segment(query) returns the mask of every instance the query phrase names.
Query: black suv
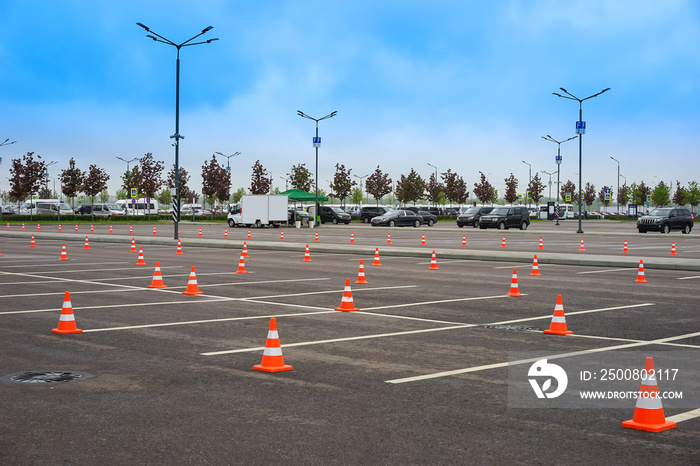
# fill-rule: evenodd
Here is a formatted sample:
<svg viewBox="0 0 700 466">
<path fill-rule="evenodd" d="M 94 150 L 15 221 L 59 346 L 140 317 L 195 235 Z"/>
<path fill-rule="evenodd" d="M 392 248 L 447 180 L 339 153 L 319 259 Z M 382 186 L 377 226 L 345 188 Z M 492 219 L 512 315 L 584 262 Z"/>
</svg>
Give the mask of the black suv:
<svg viewBox="0 0 700 466">
<path fill-rule="evenodd" d="M 527 207 L 520 207 L 496 206 L 489 214 L 481 216 L 479 222 L 479 229 L 492 228 L 504 229 L 513 228 L 519 228 L 526 231 L 530 223 L 529 214 Z"/>
<path fill-rule="evenodd" d="M 478 207 L 480 206 L 475 206 L 469 208 L 465 211 L 459 215 L 456 221 L 457 225 L 461 228 L 465 226 L 472 226 L 475 228 L 479 227 L 480 217 L 483 215 L 487 215 L 495 208 L 490 206 Z"/>
<path fill-rule="evenodd" d="M 361 208 L 360 215 L 360 219 L 365 223 L 370 223 L 371 219 L 375 217 L 383 215 L 383 214 L 392 210 L 388 208 L 379 206 L 366 206 Z"/>
<path fill-rule="evenodd" d="M 680 230 L 685 234 L 689 234 L 692 229 L 694 220 L 689 210 L 684 208 L 658 208 L 651 211 L 649 214 L 638 219 L 637 224 L 637 228 L 640 233 L 645 233 L 648 231 L 657 231 L 666 234 L 673 230 Z"/>
</svg>

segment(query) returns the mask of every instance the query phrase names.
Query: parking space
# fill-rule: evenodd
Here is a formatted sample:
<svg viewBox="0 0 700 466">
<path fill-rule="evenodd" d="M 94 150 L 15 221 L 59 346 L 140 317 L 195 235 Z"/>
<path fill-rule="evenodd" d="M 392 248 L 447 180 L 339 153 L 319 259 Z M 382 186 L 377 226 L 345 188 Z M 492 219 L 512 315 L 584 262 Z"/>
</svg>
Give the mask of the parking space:
<svg viewBox="0 0 700 466">
<path fill-rule="evenodd" d="M 448 225 L 426 228 L 373 228 L 366 225 L 322 226 L 318 230 L 296 229 L 268 229 L 227 229 L 222 225 L 181 225 L 182 255 L 176 255 L 172 225 L 135 225 L 120 225 L 108 233 L 109 226 L 80 224 L 78 233 L 61 233 L 54 224 L 16 236 L 0 233 L 0 333 L 3 343 L 0 377 L 31 370 L 77 371 L 92 374 L 90 379 L 60 384 L 0 383 L 3 435 L 0 441 L 2 462 L 114 462 L 119 460 L 158 463 L 202 462 L 255 464 L 276 461 L 314 464 L 439 463 L 473 463 L 501 461 L 548 463 L 599 462 L 602 456 L 624 463 L 647 462 L 650 451 L 658 461 L 695 465 L 700 457 L 700 419 L 692 414 L 675 429 L 657 434 L 623 429 L 619 423 L 632 417 L 634 400 L 621 409 L 517 409 L 508 405 L 508 363 L 511 352 L 541 351 L 560 358 L 633 349 L 652 356 L 673 350 L 694 353 L 700 350 L 697 298 L 700 273 L 693 270 L 647 269 L 647 283 L 636 283 L 637 267 L 541 263 L 541 276 L 530 276 L 532 265 L 521 260 L 475 260 L 455 254 L 466 249 L 502 255 L 501 238 L 505 233 L 508 251 L 537 255 L 539 236 L 544 238 L 545 253 L 578 253 L 580 235 L 545 224 L 524 231 L 482 231 Z M 665 259 L 674 239 L 681 259 L 700 259 L 700 243 L 692 235 L 629 235 L 628 242 L 633 259 Z M 607 230 L 595 223 L 585 237 L 587 256 L 620 255 L 628 224 Z M 251 370 L 262 358 L 270 321 L 275 317 L 286 363 L 294 370 L 272 375 Z M 76 323 L 82 335 L 55 335 L 65 291 L 69 290 Z M 558 294 L 562 296 L 570 336 L 546 336 Z M 357 312 L 338 312 L 348 278 Z M 157 260 L 167 289 L 149 289 Z M 146 266 L 135 266 L 137 254 L 130 252 L 131 237 L 144 251 Z M 201 296 L 185 296 L 193 266 Z M 249 248 L 245 274 L 237 273 L 243 240 Z M 507 297 L 515 269 L 522 297 Z M 446 255 L 437 257 L 438 270 L 428 270 L 433 248 Z M 356 285 L 361 259 L 368 284 Z M 688 413 L 692 408 L 669 408 L 666 417 Z M 70 261 L 58 260 L 64 241 Z M 90 235 L 90 250 L 83 249 L 84 235 Z M 312 262 L 302 261 L 308 243 Z M 372 265 L 378 247 L 382 266 Z M 688 366 L 687 373 L 698 378 L 700 370 Z M 35 233 L 36 247 L 29 248 L 29 234 Z"/>
</svg>

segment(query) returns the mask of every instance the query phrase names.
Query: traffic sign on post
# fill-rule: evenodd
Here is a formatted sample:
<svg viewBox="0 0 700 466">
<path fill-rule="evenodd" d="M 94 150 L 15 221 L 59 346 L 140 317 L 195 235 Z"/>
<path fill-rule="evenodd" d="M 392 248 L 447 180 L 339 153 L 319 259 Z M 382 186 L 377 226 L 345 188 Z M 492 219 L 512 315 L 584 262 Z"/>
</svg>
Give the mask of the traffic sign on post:
<svg viewBox="0 0 700 466">
<path fill-rule="evenodd" d="M 577 121 L 576 124 L 576 134 L 585 134 L 586 124 L 586 122 L 584 121 Z"/>
<path fill-rule="evenodd" d="M 321 145 L 321 137 L 313 137 L 313 147 L 320 147 Z"/>
<path fill-rule="evenodd" d="M 133 199 L 137 198 L 138 194 L 138 189 L 136 188 L 130 188 L 130 197 Z"/>
<path fill-rule="evenodd" d="M 561 155 L 557 155 L 556 157 L 555 155 L 555 160 L 557 164 L 561 164 L 562 162 L 562 157 Z"/>
</svg>

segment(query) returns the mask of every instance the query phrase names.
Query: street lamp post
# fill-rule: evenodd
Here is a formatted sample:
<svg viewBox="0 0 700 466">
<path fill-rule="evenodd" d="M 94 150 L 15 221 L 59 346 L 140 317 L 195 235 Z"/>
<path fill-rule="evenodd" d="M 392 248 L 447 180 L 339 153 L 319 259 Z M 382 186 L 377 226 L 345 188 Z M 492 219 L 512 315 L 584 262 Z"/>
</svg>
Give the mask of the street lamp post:
<svg viewBox="0 0 700 466">
<path fill-rule="evenodd" d="M 126 162 L 127 166 L 127 168 L 126 173 L 130 173 L 129 164 L 131 162 L 138 160 L 138 158 L 134 158 L 129 160 L 127 160 L 121 157 L 117 156 L 116 158 L 124 162 Z"/>
<path fill-rule="evenodd" d="M 321 144 L 321 140 L 318 134 L 318 122 L 333 117 L 337 114 L 337 110 L 320 118 L 314 118 L 298 110 L 297 114 L 301 117 L 315 121 L 316 125 L 316 135 L 313 139 L 313 145 L 315 148 L 315 209 L 314 213 L 316 225 L 320 224 L 320 218 L 318 196 L 318 149 Z"/>
<path fill-rule="evenodd" d="M 617 197 L 617 214 L 619 217 L 620 213 L 620 191 L 619 193 L 620 187 L 619 183 L 620 179 L 620 161 L 611 156 L 609 157 L 616 162 L 617 162 L 618 166 L 617 173 L 617 189 L 616 193 Z"/>
<path fill-rule="evenodd" d="M 539 172 L 549 175 L 549 179 L 548 183 L 549 189 L 549 193 L 548 197 L 551 201 L 551 187 L 552 183 L 551 180 L 551 176 L 555 173 L 553 172 L 549 172 L 542 170 Z"/>
<path fill-rule="evenodd" d="M 529 186 L 531 182 L 532 178 L 531 173 L 531 164 L 523 160 L 522 161 L 523 163 L 528 165 L 529 169 L 529 176 L 528 187 L 526 190 L 526 194 L 528 203 L 528 207 L 530 205 Z"/>
<path fill-rule="evenodd" d="M 230 177 L 231 171 L 230 162 L 230 158 L 234 157 L 241 154 L 241 152 L 236 152 L 230 155 L 226 155 L 220 152 L 215 152 L 215 154 L 217 154 L 227 158 L 227 171 Z M 229 180 L 229 185 L 231 188 L 232 183 L 231 178 Z"/>
<path fill-rule="evenodd" d="M 363 179 L 369 176 L 368 174 L 367 174 L 363 176 L 354 175 L 352 176 L 356 176 L 355 177 L 360 179 L 360 191 L 362 191 L 363 187 Z M 366 203 L 368 203 L 368 193 L 367 196 Z"/>
<path fill-rule="evenodd" d="M 565 89 L 560 87 L 560 90 L 568 95 L 563 95 L 556 93 L 552 93 L 556 96 L 567 99 L 577 101 L 579 104 L 579 119 L 576 123 L 576 132 L 579 136 L 579 191 L 582 191 L 582 137 L 585 132 L 585 123 L 582 119 L 582 102 L 607 92 L 611 88 L 607 88 L 597 93 L 581 99 L 572 94 Z M 583 233 L 582 226 L 582 200 L 579 192 L 578 207 L 579 205 L 578 220 L 578 229 L 577 233 Z"/>
<path fill-rule="evenodd" d="M 436 185 L 438 182 L 438 168 L 430 163 L 427 163 L 427 164 L 435 169 L 435 179 Z M 435 206 L 437 209 L 437 197 L 435 200 Z"/>
<path fill-rule="evenodd" d="M 9 142 L 8 143 L 9 139 L 8 137 L 6 140 L 1 143 L 0 142 L 0 147 L 7 145 L 10 145 L 16 143 L 16 141 Z M 2 210 L 0 207 L 0 220 L 2 217 Z M 0 156 L 0 163 L 2 162 L 2 158 Z"/>
<path fill-rule="evenodd" d="M 180 201 L 179 170 L 179 140 L 185 138 L 179 134 L 179 98 L 180 76 L 180 48 L 187 46 L 192 46 L 202 44 L 207 44 L 219 39 L 213 38 L 205 41 L 195 42 L 190 42 L 214 28 L 212 26 L 208 26 L 199 33 L 186 41 L 178 44 L 154 32 L 141 23 L 135 23 L 150 33 L 146 37 L 150 38 L 155 41 L 176 47 L 177 52 L 176 63 L 176 99 L 175 122 L 175 133 L 170 137 L 175 140 L 174 146 L 175 148 L 175 198 L 173 204 L 174 239 L 178 239 L 179 236 L 178 231 L 180 215 Z"/>
<path fill-rule="evenodd" d="M 576 138 L 578 136 L 571 137 L 565 140 L 561 141 L 555 139 L 550 135 L 545 136 L 540 136 L 546 140 L 558 144 L 557 155 L 555 159 L 557 166 L 557 200 L 556 204 L 557 208 L 556 217 L 556 225 L 559 225 L 559 212 L 560 180 L 560 168 L 562 160 L 562 157 L 560 153 L 560 148 L 561 144 L 568 141 Z"/>
</svg>

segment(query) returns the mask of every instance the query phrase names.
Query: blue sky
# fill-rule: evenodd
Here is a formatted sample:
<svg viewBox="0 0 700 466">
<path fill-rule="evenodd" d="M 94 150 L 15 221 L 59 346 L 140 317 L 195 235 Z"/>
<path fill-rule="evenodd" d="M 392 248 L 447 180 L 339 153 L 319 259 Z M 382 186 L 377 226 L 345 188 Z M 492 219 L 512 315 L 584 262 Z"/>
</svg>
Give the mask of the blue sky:
<svg viewBox="0 0 700 466">
<path fill-rule="evenodd" d="M 234 187 L 249 187 L 253 163 L 258 159 L 274 176 L 274 186 L 284 187 L 283 176 L 301 162 L 314 172 L 313 122 L 296 116 L 297 109 L 317 118 L 337 109 L 337 117 L 320 122 L 319 185 L 326 190 L 339 162 L 361 177 L 380 167 L 395 180 L 413 168 L 426 178 L 435 171 L 455 170 L 472 187 L 482 170 L 503 194 L 503 181 L 512 171 L 524 191 L 530 162 L 533 171 L 556 171 L 556 145 L 540 137 L 549 134 L 560 141 L 574 135 L 579 104 L 551 95 L 562 87 L 582 98 L 608 87 L 612 90 L 582 104 L 587 131 L 583 139 L 583 178 L 599 187 L 617 184 L 617 158 L 627 182 L 700 181 L 700 152 L 696 137 L 700 123 L 700 3 L 691 0 L 639 1 L 592 0 L 576 1 L 343 1 L 143 1 L 97 2 L 88 0 L 0 1 L 0 139 L 18 143 L 0 148 L 0 190 L 7 190 L 10 160 L 31 151 L 56 164 L 49 169 L 51 177 L 67 167 L 71 156 L 83 170 L 95 162 L 110 172 L 110 193 L 116 192 L 126 165 L 115 157 L 130 159 L 151 152 L 170 169 L 175 161 L 171 138 L 175 123 L 175 48 L 148 40 L 137 21 L 175 42 L 183 42 L 210 25 L 215 27 L 202 38 L 218 37 L 220 41 L 181 49 L 181 164 L 192 176 L 190 186 L 201 193 L 201 165 L 216 152 L 242 154 L 231 159 Z M 578 180 L 578 141 L 562 144 L 561 180 Z"/>
</svg>

